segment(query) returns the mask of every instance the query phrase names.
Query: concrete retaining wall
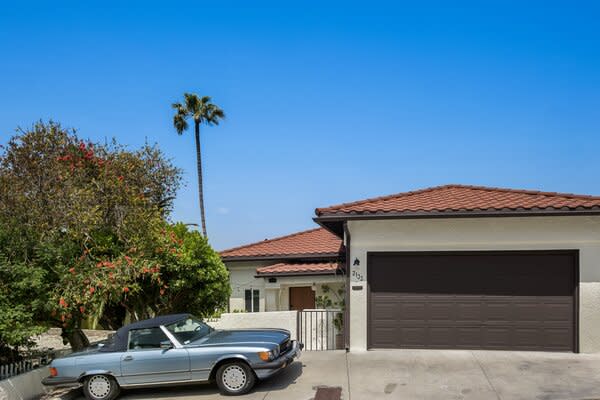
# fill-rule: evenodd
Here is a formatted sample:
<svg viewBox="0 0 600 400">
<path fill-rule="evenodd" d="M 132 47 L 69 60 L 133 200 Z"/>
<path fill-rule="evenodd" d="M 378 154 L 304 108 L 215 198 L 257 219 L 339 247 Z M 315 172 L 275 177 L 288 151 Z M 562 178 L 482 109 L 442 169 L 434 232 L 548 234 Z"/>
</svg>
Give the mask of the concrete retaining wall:
<svg viewBox="0 0 600 400">
<path fill-rule="evenodd" d="M 247 313 L 225 313 L 217 320 L 206 321 L 207 323 L 217 329 L 232 329 L 255 328 L 275 328 L 286 329 L 290 331 L 292 339 L 297 339 L 297 311 L 273 311 L 271 312 Z"/>
<path fill-rule="evenodd" d="M 43 378 L 47 377 L 49 375 L 49 371 L 48 367 L 42 367 L 32 371 L 22 374 L 0 381 L 0 400 L 31 400 L 36 399 L 45 394 L 51 389 L 43 386 L 41 382 Z"/>
</svg>

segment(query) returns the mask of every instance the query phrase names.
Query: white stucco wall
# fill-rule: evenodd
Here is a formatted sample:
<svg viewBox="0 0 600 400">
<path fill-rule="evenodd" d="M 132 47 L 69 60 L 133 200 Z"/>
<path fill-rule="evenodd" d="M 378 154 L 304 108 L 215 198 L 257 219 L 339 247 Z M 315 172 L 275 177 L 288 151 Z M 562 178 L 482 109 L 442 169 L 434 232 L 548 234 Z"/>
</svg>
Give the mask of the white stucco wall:
<svg viewBox="0 0 600 400">
<path fill-rule="evenodd" d="M 289 330 L 291 334 L 291 339 L 297 339 L 297 311 L 279 311 L 275 312 L 249 313 L 225 313 L 217 320 L 207 322 L 216 329 L 234 329 L 257 328 L 276 328 Z"/>
<path fill-rule="evenodd" d="M 272 260 L 270 261 L 227 262 L 226 265 L 230 273 L 230 282 L 232 290 L 230 301 L 230 311 L 238 310 L 245 310 L 245 304 L 244 291 L 247 289 L 256 289 L 260 290 L 260 311 L 282 311 L 289 310 L 289 287 L 308 286 L 315 286 L 315 296 L 323 295 L 322 285 L 326 284 L 330 286 L 332 290 L 336 290 L 344 284 L 345 280 L 343 276 L 337 275 L 286 276 L 277 277 L 277 283 L 269 283 L 262 277 L 256 279 L 256 268 L 268 265 L 272 265 L 277 262 Z M 334 299 L 333 293 L 330 297 Z"/>
<path fill-rule="evenodd" d="M 404 251 L 501 250 L 530 250 L 567 249 L 579 250 L 580 271 L 579 326 L 579 344 L 581 352 L 600 352 L 600 216 L 575 216 L 568 217 L 439 218 L 435 219 L 410 219 L 349 221 L 348 226 L 351 238 L 350 255 L 352 263 L 358 257 L 361 266 L 351 266 L 351 286 L 363 286 L 363 290 L 350 290 L 350 346 L 352 351 L 367 350 L 367 251 Z"/>
<path fill-rule="evenodd" d="M 265 282 L 263 278 L 255 278 L 256 268 L 273 264 L 273 262 L 263 262 L 259 261 L 245 262 L 238 261 L 234 262 L 225 262 L 230 274 L 230 282 L 232 291 L 230 299 L 230 311 L 238 310 L 245 311 L 245 304 L 244 291 L 247 289 L 258 289 L 260 292 L 260 299 L 259 301 L 260 311 L 265 311 Z"/>
</svg>

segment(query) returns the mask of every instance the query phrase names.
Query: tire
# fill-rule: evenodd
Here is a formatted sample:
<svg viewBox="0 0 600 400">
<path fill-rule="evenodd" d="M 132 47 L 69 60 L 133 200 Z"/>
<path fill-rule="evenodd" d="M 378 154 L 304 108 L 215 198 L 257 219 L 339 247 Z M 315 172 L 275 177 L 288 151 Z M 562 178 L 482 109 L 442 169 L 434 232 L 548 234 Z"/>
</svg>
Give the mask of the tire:
<svg viewBox="0 0 600 400">
<path fill-rule="evenodd" d="M 245 394 L 253 388 L 256 382 L 256 378 L 254 373 L 250 367 L 245 362 L 239 361 L 234 361 L 223 364 L 219 367 L 216 374 L 216 382 L 222 394 L 232 396 Z"/>
<path fill-rule="evenodd" d="M 85 378 L 83 385 L 83 390 L 85 397 L 89 400 L 113 400 L 120 394 L 120 387 L 114 378 L 108 375 L 96 374 L 98 375 L 91 375 Z"/>
</svg>

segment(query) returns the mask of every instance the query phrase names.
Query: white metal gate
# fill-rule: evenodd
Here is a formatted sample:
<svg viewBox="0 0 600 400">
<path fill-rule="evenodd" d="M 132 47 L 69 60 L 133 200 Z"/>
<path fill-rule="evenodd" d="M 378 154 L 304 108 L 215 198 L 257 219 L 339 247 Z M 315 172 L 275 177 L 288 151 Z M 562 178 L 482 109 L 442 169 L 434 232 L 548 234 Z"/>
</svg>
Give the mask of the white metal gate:
<svg viewBox="0 0 600 400">
<path fill-rule="evenodd" d="M 343 319 L 343 310 L 336 310 L 315 309 L 313 310 L 306 310 L 298 311 L 298 325 L 297 329 L 299 341 L 304 344 L 304 350 L 311 351 L 318 351 L 343 349 L 345 344 L 344 338 Z"/>
</svg>

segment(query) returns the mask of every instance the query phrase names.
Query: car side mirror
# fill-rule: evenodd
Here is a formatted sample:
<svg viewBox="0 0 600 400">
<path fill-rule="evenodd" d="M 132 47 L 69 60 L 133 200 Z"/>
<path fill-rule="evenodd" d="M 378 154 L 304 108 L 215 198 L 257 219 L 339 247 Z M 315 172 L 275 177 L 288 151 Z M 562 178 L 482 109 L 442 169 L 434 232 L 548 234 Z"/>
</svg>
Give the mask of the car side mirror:
<svg viewBox="0 0 600 400">
<path fill-rule="evenodd" d="M 160 348 L 163 349 L 169 349 L 173 348 L 173 346 L 170 340 L 160 341 Z"/>
</svg>

